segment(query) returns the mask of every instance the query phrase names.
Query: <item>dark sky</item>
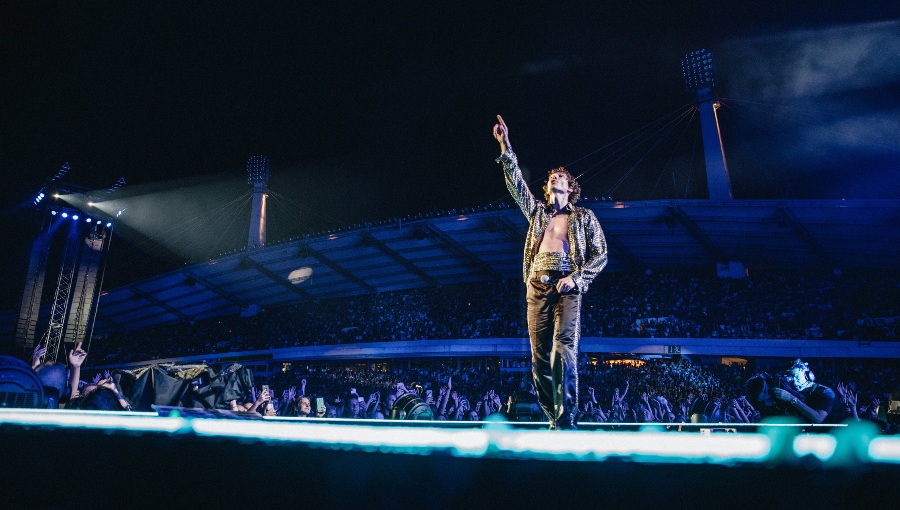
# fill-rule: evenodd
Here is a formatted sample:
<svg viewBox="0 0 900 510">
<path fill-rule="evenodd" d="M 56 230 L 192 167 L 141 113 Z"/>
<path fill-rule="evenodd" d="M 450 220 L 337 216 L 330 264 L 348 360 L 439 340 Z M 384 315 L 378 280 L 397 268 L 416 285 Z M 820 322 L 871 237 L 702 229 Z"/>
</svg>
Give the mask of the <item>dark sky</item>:
<svg viewBox="0 0 900 510">
<path fill-rule="evenodd" d="M 406 4 L 402 7 L 358 6 L 359 2 L 298 2 L 295 8 L 238 7 L 229 3 L 159 2 L 20 2 L 6 8 L 0 24 L 0 161 L 6 181 L 0 192 L 6 222 L 20 240 L 33 235 L 26 204 L 64 161 L 72 164 L 69 181 L 103 189 L 124 175 L 133 232 L 120 228 L 131 264 L 161 243 L 182 244 L 163 226 L 191 220 L 247 191 L 244 169 L 247 156 L 266 153 L 271 160 L 270 188 L 279 195 L 271 211 L 276 236 L 416 212 L 486 205 L 506 196 L 490 131 L 495 113 L 503 114 L 511 130 L 511 139 L 529 178 L 536 179 L 553 166 L 572 163 L 588 195 L 630 200 L 705 197 L 698 121 L 688 115 L 668 125 L 692 99 L 681 86 L 680 59 L 686 52 L 705 47 L 717 57 L 722 134 L 736 198 L 900 198 L 900 2 L 722 2 L 529 2 L 529 7 L 513 7 L 513 2 L 473 2 L 473 7 Z M 236 202 L 201 228 L 210 231 L 247 220 L 227 216 L 244 205 Z M 22 249 L 11 246 L 4 276 L 17 275 Z M 221 239 L 204 247 L 209 252 L 235 248 Z"/>
</svg>

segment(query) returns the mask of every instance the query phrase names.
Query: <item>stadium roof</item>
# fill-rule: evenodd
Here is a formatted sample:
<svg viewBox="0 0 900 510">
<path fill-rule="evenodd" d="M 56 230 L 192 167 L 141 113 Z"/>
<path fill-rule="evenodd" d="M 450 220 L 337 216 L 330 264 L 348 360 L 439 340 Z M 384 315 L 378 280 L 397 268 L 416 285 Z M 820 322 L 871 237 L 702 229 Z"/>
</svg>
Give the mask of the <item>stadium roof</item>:
<svg viewBox="0 0 900 510">
<path fill-rule="evenodd" d="M 273 307 L 324 299 L 448 284 L 521 278 L 521 265 L 526 219 L 518 209 L 509 208 L 395 223 L 284 242 L 199 263 L 101 293 L 96 331 L 134 330 L 158 324 L 233 315 L 256 306 Z M 738 261 L 748 268 L 900 269 L 900 200 L 758 201 L 667 200 L 634 202 L 581 202 L 595 212 L 604 229 L 609 247 L 608 270 L 711 267 L 720 262 Z"/>
</svg>

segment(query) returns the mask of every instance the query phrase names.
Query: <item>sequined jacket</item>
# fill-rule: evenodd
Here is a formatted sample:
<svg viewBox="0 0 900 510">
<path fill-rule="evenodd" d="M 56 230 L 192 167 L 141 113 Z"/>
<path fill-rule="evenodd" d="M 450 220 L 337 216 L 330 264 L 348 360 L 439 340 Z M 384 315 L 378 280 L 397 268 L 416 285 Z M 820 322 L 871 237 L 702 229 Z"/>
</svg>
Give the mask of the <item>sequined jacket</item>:
<svg viewBox="0 0 900 510">
<path fill-rule="evenodd" d="M 593 211 L 588 209 L 567 204 L 569 255 L 574 267 L 572 277 L 581 292 L 586 292 L 590 284 L 597 275 L 607 264 L 607 245 L 603 231 Z M 523 262 L 523 278 L 527 282 L 531 275 L 531 263 L 540 246 L 545 231 L 553 213 L 553 207 L 536 199 L 530 191 L 518 165 L 516 155 L 509 147 L 497 160 L 503 167 L 507 187 L 512 196 L 529 221 L 529 228 L 526 237 Z"/>
</svg>

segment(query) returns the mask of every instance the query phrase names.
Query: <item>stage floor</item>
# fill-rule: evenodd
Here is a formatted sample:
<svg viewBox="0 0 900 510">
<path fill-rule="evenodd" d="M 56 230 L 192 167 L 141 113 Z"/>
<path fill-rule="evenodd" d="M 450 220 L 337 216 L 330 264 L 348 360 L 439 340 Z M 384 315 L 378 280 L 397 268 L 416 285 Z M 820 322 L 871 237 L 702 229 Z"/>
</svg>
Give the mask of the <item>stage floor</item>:
<svg viewBox="0 0 900 510">
<path fill-rule="evenodd" d="M 604 502 L 633 506 L 680 504 L 733 508 L 760 504 L 764 508 L 811 503 L 826 507 L 843 501 L 854 506 L 896 502 L 892 494 L 900 477 L 900 436 L 881 436 L 865 425 L 827 428 L 782 424 L 748 427 L 718 424 L 643 427 L 639 424 L 583 424 L 579 431 L 547 431 L 542 424 L 489 422 L 464 423 L 368 420 L 264 419 L 220 419 L 180 413 L 111 413 L 75 411 L 0 409 L 0 442 L 3 452 L 0 475 L 4 488 L 17 488 L 26 497 L 15 506 L 98 508 L 108 506 L 177 506 L 199 504 L 259 503 L 371 508 L 487 506 L 494 501 L 528 507 L 546 504 Z"/>
</svg>

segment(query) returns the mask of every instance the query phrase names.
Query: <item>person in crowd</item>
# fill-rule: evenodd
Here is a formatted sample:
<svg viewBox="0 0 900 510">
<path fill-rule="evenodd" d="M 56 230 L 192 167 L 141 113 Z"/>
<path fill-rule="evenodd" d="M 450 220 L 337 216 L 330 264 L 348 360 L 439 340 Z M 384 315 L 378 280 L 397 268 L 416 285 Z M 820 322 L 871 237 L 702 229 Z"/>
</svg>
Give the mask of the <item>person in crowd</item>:
<svg viewBox="0 0 900 510">
<path fill-rule="evenodd" d="M 798 358 L 793 363 L 790 369 L 793 386 L 797 393 L 780 388 L 773 388 L 775 398 L 782 402 L 784 407 L 789 413 L 816 424 L 824 423 L 830 412 L 835 401 L 835 393 L 831 388 L 815 382 L 815 374 L 809 369 L 809 364 Z"/>
<path fill-rule="evenodd" d="M 363 408 L 365 404 L 359 400 L 361 399 L 354 388 L 347 397 L 343 412 L 341 416 L 343 418 L 359 419 L 365 417 Z"/>
</svg>

